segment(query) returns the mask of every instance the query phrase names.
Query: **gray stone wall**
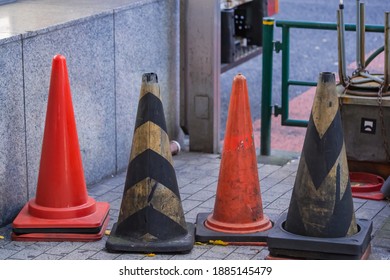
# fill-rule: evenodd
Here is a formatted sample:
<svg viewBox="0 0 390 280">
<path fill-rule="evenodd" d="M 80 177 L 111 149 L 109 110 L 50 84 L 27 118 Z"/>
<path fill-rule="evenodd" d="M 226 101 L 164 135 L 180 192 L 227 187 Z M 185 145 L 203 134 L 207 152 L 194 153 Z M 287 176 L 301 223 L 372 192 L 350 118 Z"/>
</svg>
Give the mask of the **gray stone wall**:
<svg viewBox="0 0 390 280">
<path fill-rule="evenodd" d="M 145 0 L 133 2 L 120 8 L 39 30 L 0 40 L 0 133 L 0 225 L 11 222 L 25 203 L 35 196 L 50 79 L 52 58 L 56 53 L 66 56 L 78 134 L 85 176 L 88 185 L 125 169 L 128 163 L 142 74 L 155 71 L 158 75 L 170 139 L 177 139 L 181 137 L 179 126 L 179 0 Z"/>
</svg>

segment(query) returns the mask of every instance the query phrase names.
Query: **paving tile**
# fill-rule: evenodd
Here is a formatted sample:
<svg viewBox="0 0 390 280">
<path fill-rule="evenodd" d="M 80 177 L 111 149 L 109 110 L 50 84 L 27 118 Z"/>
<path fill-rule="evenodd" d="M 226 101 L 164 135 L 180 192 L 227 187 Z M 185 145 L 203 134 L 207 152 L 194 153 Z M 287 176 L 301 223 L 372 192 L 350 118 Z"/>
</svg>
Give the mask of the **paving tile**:
<svg viewBox="0 0 390 280">
<path fill-rule="evenodd" d="M 262 246 L 239 246 L 235 249 L 234 253 L 237 254 L 243 254 L 253 256 L 257 254 L 266 247 Z"/>
<path fill-rule="evenodd" d="M 389 217 L 379 216 L 381 215 L 376 215 L 372 221 L 373 223 L 373 228 L 376 230 L 381 229 L 386 225 L 386 221 L 387 221 Z"/>
<path fill-rule="evenodd" d="M 206 208 L 198 207 L 190 211 L 185 214 L 186 220 L 188 222 L 194 223 L 196 222 L 196 218 L 199 213 L 212 213 L 213 209 L 214 208 Z"/>
<path fill-rule="evenodd" d="M 390 249 L 386 248 L 378 247 L 374 247 L 371 249 L 371 253 L 369 257 L 369 260 L 389 260 L 390 258 Z"/>
<path fill-rule="evenodd" d="M 110 209 L 116 210 L 120 210 L 121 205 L 123 197 L 121 194 L 120 197 L 119 197 L 113 201 L 112 201 L 108 204 L 110 204 Z"/>
<path fill-rule="evenodd" d="M 286 180 L 286 178 L 290 178 L 291 180 L 295 181 L 295 177 L 290 176 L 292 172 L 293 171 L 287 170 L 283 170 L 283 168 L 279 168 L 278 170 L 277 168 L 277 172 L 273 172 L 271 173 L 266 177 L 278 179 L 281 181 Z"/>
<path fill-rule="evenodd" d="M 376 246 L 376 247 L 380 247 L 390 249 L 390 238 L 376 237 L 372 240 L 372 244 Z"/>
<path fill-rule="evenodd" d="M 215 193 L 216 194 L 218 183 L 218 181 L 213 182 L 215 183 L 210 184 L 204 188 L 202 189 L 204 190 L 211 191 Z"/>
<path fill-rule="evenodd" d="M 118 185 L 120 186 L 114 187 L 111 191 L 111 192 L 115 192 L 120 194 L 123 195 L 124 189 L 124 184 L 122 185 Z"/>
<path fill-rule="evenodd" d="M 58 245 L 61 242 L 47 242 L 44 241 L 40 242 L 36 242 L 28 247 L 28 249 L 34 250 L 41 251 L 45 252 Z"/>
<path fill-rule="evenodd" d="M 207 246 L 198 245 L 194 245 L 194 246 L 190 253 L 186 254 L 177 254 L 172 257 L 171 260 L 193 260 L 197 259 L 201 256 L 208 250 L 206 247 Z"/>
<path fill-rule="evenodd" d="M 212 257 L 215 259 L 224 259 L 228 257 L 236 248 L 236 246 L 212 246 L 208 251 L 204 253 L 201 257 Z"/>
<path fill-rule="evenodd" d="M 19 251 L 26 249 L 30 246 L 36 243 L 34 242 L 28 242 L 12 241 L 14 242 L 9 242 L 8 244 L 4 246 L 5 249 Z"/>
<path fill-rule="evenodd" d="M 200 208 L 205 208 L 214 209 L 215 201 L 215 197 L 213 197 L 200 204 L 199 205 Z"/>
<path fill-rule="evenodd" d="M 102 250 L 91 256 L 87 259 L 98 260 L 113 260 L 117 258 L 118 256 L 118 254 L 110 253 L 104 250 Z"/>
<path fill-rule="evenodd" d="M 215 192 L 204 190 L 202 190 L 192 195 L 187 199 L 191 200 L 204 201 L 209 199 L 215 196 Z"/>
<path fill-rule="evenodd" d="M 277 184 L 280 183 L 281 180 L 280 179 L 274 178 L 269 177 L 263 178 L 260 177 L 260 186 L 262 190 L 263 191 L 267 190 Z"/>
<path fill-rule="evenodd" d="M 220 163 L 218 162 L 207 162 L 203 164 L 200 164 L 198 167 L 199 170 L 202 170 L 206 172 L 207 174 L 212 171 L 217 171 L 219 172 L 220 167 Z"/>
<path fill-rule="evenodd" d="M 11 244 L 12 242 L 11 240 L 1 239 L 0 242 L 0 249 L 4 249 L 7 245 Z"/>
<path fill-rule="evenodd" d="M 190 178 L 177 174 L 176 176 L 178 184 L 178 186 L 180 189 L 186 186 L 195 180 L 195 178 Z"/>
<path fill-rule="evenodd" d="M 249 256 L 246 254 L 241 254 L 233 252 L 234 253 L 232 253 L 225 258 L 225 260 L 248 260 Z M 253 257 L 255 256 L 251 256 L 249 257 Z"/>
<path fill-rule="evenodd" d="M 281 183 L 283 184 L 290 185 L 288 186 L 293 187 L 295 183 L 295 178 L 297 177 L 293 176 L 291 176 L 291 175 L 287 177 L 282 180 Z"/>
<path fill-rule="evenodd" d="M 27 248 L 20 251 L 15 254 L 12 255 L 12 259 L 29 260 L 34 259 L 38 256 L 42 254 L 45 251 L 42 251 L 34 249 Z"/>
<path fill-rule="evenodd" d="M 355 213 L 356 213 L 356 218 L 372 220 L 378 213 L 378 210 L 366 209 L 364 207 L 360 207 Z"/>
<path fill-rule="evenodd" d="M 100 251 L 104 249 L 105 249 L 106 242 L 108 238 L 108 236 L 104 236 L 103 238 L 97 241 L 87 242 L 81 246 L 78 248 L 82 250 L 96 251 Z"/>
<path fill-rule="evenodd" d="M 204 187 L 205 187 L 211 184 L 216 182 L 218 179 L 214 177 L 210 176 L 203 176 L 205 177 L 201 177 L 193 181 L 192 183 L 196 184 L 201 185 Z"/>
<path fill-rule="evenodd" d="M 269 202 L 270 203 L 276 200 L 281 197 L 284 193 L 280 194 L 282 193 L 273 192 L 272 189 L 270 189 L 262 193 L 262 197 L 263 201 Z"/>
<path fill-rule="evenodd" d="M 182 205 L 184 212 L 186 212 L 190 211 L 202 203 L 203 202 L 199 201 L 187 199 L 188 200 L 182 201 Z"/>
<path fill-rule="evenodd" d="M 38 256 L 33 259 L 35 260 L 58 260 L 62 258 L 64 256 L 58 255 L 57 255 L 42 253 L 44 254 L 38 255 Z"/>
<path fill-rule="evenodd" d="M 111 191 L 113 188 L 113 186 L 106 184 L 99 184 L 87 188 L 89 196 L 96 197 L 104 194 Z"/>
<path fill-rule="evenodd" d="M 381 201 L 367 200 L 365 204 L 364 202 L 363 208 L 367 209 L 376 210 L 379 212 L 383 209 L 387 207 L 390 204 L 386 201 L 382 200 Z"/>
<path fill-rule="evenodd" d="M 152 256 L 153 255 L 144 254 L 144 258 L 143 256 L 142 260 L 147 260 L 145 261 L 149 260 L 153 261 L 160 260 L 168 260 L 172 258 L 174 256 L 171 254 L 165 254 L 159 253 L 161 254 L 156 254 Z"/>
<path fill-rule="evenodd" d="M 122 198 L 122 194 L 121 193 L 113 192 L 109 191 L 104 194 L 97 197 L 96 198 L 97 201 L 108 202 L 110 203 L 111 202 Z"/>
<path fill-rule="evenodd" d="M 259 168 L 259 174 L 262 174 L 261 178 L 265 178 L 269 176 L 276 171 L 281 168 L 280 166 L 272 165 L 263 165 L 263 166 Z"/>
<path fill-rule="evenodd" d="M 277 193 L 282 195 L 283 194 L 287 192 L 292 190 L 293 188 L 293 186 L 291 184 L 279 183 L 275 185 L 274 185 L 271 190 L 273 193 Z"/>
<path fill-rule="evenodd" d="M 85 244 L 84 242 L 62 242 L 47 251 L 45 252 L 49 254 L 60 255 L 66 255 L 70 253 L 79 248 Z"/>
<path fill-rule="evenodd" d="M 143 255 L 137 254 L 128 253 L 124 253 L 119 255 L 114 259 L 119 260 L 141 260 L 145 257 Z"/>
<path fill-rule="evenodd" d="M 253 257 L 252 260 L 262 260 L 266 259 L 266 258 L 269 254 L 269 253 L 268 249 L 265 248 Z"/>
<path fill-rule="evenodd" d="M 388 201 L 388 205 L 381 210 L 378 214 L 378 215 L 388 217 L 390 217 L 390 205 Z"/>
<path fill-rule="evenodd" d="M 3 260 L 7 259 L 15 254 L 19 252 L 19 251 L 12 250 L 6 249 L 1 249 L 0 252 L 0 259 Z"/>
<path fill-rule="evenodd" d="M 271 209 L 265 208 L 264 210 L 263 208 L 263 213 L 268 216 L 268 217 L 271 221 L 275 223 L 279 218 L 283 212 L 284 211 L 282 211 L 278 209 Z"/>
<path fill-rule="evenodd" d="M 96 254 L 96 251 L 79 249 L 76 249 L 62 258 L 64 260 L 84 260 L 90 258 L 91 256 Z"/>
<path fill-rule="evenodd" d="M 189 194 L 191 195 L 196 193 L 203 189 L 205 186 L 197 184 L 196 184 L 191 183 L 180 189 L 180 193 Z"/>
<path fill-rule="evenodd" d="M 273 209 L 281 211 L 284 211 L 288 209 L 290 203 L 290 199 L 286 199 L 280 198 L 270 203 L 267 207 L 267 209 Z"/>
</svg>

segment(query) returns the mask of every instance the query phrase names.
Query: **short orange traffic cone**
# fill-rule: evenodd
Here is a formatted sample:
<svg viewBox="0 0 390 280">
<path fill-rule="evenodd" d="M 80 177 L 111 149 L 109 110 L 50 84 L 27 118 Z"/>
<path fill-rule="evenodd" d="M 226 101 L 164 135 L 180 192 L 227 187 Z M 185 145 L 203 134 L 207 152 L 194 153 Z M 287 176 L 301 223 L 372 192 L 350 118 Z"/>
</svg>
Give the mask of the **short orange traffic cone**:
<svg viewBox="0 0 390 280">
<path fill-rule="evenodd" d="M 226 132 L 225 136 L 214 210 L 212 214 L 202 213 L 198 214 L 196 226 L 196 241 L 205 242 L 216 239 L 228 242 L 265 242 L 267 234 L 266 231 L 272 227 L 272 223 L 267 216 L 263 214 L 262 204 L 256 154 L 253 137 L 253 132 L 246 79 L 243 75 L 239 74 L 234 77 L 226 128 Z"/>
<path fill-rule="evenodd" d="M 36 196 L 25 205 L 13 222 L 13 240 L 28 241 L 38 240 L 51 241 L 61 241 L 70 240 L 85 241 L 101 239 L 108 221 L 109 204 L 105 202 L 97 202 L 92 198 L 88 196 L 83 170 L 74 115 L 65 57 L 57 54 L 53 59 L 45 127 L 42 148 Z"/>
<path fill-rule="evenodd" d="M 356 259 L 367 258 L 369 253 L 372 227 L 371 221 L 355 219 L 355 216 L 345 147 L 334 74 L 329 72 L 324 72 L 319 75 L 317 88 L 309 121 L 289 208 L 287 214 L 283 214 L 269 233 L 267 242 L 270 253 L 269 258 L 338 259 Z"/>
<path fill-rule="evenodd" d="M 142 83 L 130 158 L 119 216 L 106 243 L 107 250 L 111 252 L 120 251 L 126 252 L 165 253 L 177 252 L 182 253 L 189 252 L 194 246 L 194 226 L 190 223 L 186 223 L 182 206 L 174 168 L 172 158 L 163 109 L 157 75 L 153 73 L 145 73 L 142 77 Z"/>
</svg>

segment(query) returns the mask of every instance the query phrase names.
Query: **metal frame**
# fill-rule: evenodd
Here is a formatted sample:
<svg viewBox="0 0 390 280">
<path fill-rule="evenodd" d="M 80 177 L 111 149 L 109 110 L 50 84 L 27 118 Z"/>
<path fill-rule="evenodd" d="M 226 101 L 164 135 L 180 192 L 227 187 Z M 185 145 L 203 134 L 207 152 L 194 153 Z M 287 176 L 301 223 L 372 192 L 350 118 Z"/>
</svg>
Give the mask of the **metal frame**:
<svg viewBox="0 0 390 280">
<path fill-rule="evenodd" d="M 337 30 L 337 23 L 319 22 L 289 21 L 283 20 L 276 21 L 272 18 L 264 18 L 263 23 L 263 61 L 262 84 L 261 131 L 261 145 L 260 154 L 266 156 L 270 155 L 271 149 L 271 120 L 273 108 L 274 108 L 274 116 L 281 115 L 281 125 L 288 126 L 307 127 L 308 120 L 297 120 L 289 118 L 289 88 L 291 85 L 302 86 L 315 86 L 318 84 L 314 81 L 308 81 L 290 80 L 289 76 L 290 60 L 290 28 L 327 30 Z M 282 51 L 282 70 L 281 93 L 282 103 L 281 107 L 276 105 L 272 107 L 272 82 L 273 60 L 273 51 L 278 52 Z M 384 26 L 378 25 L 365 25 L 365 32 L 371 32 L 384 33 Z M 273 41 L 274 26 L 282 28 L 282 42 L 278 41 Z M 367 66 L 378 54 L 382 52 L 384 48 L 382 47 L 377 50 L 365 61 L 364 65 Z M 345 24 L 345 31 L 356 31 L 356 24 Z"/>
</svg>

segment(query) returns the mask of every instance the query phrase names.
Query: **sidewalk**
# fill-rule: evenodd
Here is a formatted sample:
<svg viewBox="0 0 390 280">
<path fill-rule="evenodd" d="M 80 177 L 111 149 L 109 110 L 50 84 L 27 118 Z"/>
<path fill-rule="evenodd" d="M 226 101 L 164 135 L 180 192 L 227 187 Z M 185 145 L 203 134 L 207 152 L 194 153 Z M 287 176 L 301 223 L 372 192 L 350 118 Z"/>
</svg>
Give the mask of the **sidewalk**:
<svg viewBox="0 0 390 280">
<path fill-rule="evenodd" d="M 11 226 L 0 228 L 0 236 L 4 237 L 0 242 L 0 259 L 43 260 L 57 260 L 61 259 L 80 260 L 90 259 L 95 260 L 110 260 L 117 259 L 121 260 L 134 259 L 138 260 L 145 259 L 164 260 L 168 259 L 231 260 L 263 260 L 268 254 L 267 247 L 255 246 L 237 246 L 195 245 L 190 254 L 157 254 L 151 257 L 144 254 L 123 253 L 108 253 L 105 249 L 105 244 L 108 237 L 104 236 L 101 240 L 93 242 L 18 242 L 10 240 Z M 196 215 L 201 212 L 209 212 L 213 210 L 219 171 L 220 155 L 183 152 L 173 158 L 183 206 L 187 222 L 195 223 Z M 262 197 L 264 214 L 268 216 L 272 221 L 276 221 L 280 214 L 287 211 L 298 165 L 298 160 L 294 160 L 282 166 L 259 164 L 260 187 L 262 192 Z M 369 259 L 376 260 L 390 260 L 390 210 L 389 201 L 377 201 L 358 199 L 353 198 L 357 218 L 373 220 L 373 227 L 372 252 Z M 117 176 L 104 180 L 97 184 L 88 187 L 89 195 L 93 197 L 98 201 L 107 201 L 111 204 L 109 230 L 117 220 L 121 202 L 126 171 Z"/>
</svg>

